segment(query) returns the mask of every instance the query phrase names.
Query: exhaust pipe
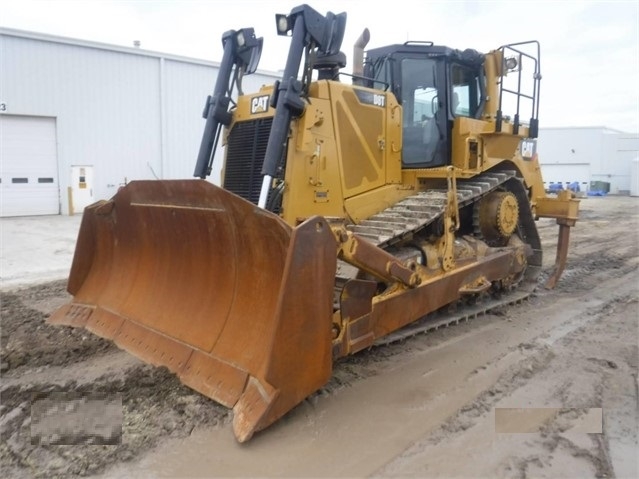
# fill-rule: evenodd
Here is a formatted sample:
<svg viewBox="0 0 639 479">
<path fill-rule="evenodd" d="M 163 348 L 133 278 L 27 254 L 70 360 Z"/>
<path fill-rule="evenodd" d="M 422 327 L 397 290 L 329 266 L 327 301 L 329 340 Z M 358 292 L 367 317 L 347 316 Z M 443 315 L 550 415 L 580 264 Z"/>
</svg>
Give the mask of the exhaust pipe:
<svg viewBox="0 0 639 479">
<path fill-rule="evenodd" d="M 363 84 L 363 80 L 356 77 L 362 77 L 364 70 L 364 49 L 368 43 L 370 39 L 370 33 L 368 29 L 369 28 L 365 28 L 361 35 L 356 41 L 354 45 L 353 56 L 353 85 L 359 85 Z"/>
</svg>

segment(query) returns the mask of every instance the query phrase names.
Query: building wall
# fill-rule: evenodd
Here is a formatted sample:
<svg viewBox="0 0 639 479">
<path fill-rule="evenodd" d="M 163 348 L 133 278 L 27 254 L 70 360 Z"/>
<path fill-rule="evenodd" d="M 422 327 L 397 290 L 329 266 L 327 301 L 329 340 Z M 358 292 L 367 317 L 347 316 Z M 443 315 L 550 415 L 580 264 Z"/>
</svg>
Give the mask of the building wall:
<svg viewBox="0 0 639 479">
<path fill-rule="evenodd" d="M 632 175 L 636 173 L 636 168 L 633 167 L 633 161 L 639 158 L 639 135 L 625 134 L 620 134 L 616 136 L 614 143 L 615 155 L 619 166 L 622 170 L 621 176 L 622 176 L 619 187 L 620 191 L 630 193 L 633 189 L 633 180 Z M 603 181 L 608 181 L 604 179 Z"/>
<path fill-rule="evenodd" d="M 630 188 L 631 160 L 639 155 L 639 136 L 601 127 L 567 127 L 565 128 L 554 128 L 540 129 L 538 145 L 539 159 L 542 166 L 542 173 L 545 185 L 560 182 L 564 184 L 578 181 L 584 190 L 592 181 L 604 181 L 610 183 L 610 194 L 628 194 Z"/>
<path fill-rule="evenodd" d="M 125 181 L 159 178 L 191 178 L 205 122 L 201 115 L 206 98 L 213 91 L 219 64 L 129 48 L 93 43 L 0 28 L 0 100 L 4 105 L 3 114 L 56 118 L 61 212 L 67 215 L 69 211 L 67 195 L 72 166 L 92 165 L 94 174 L 94 196 L 96 200 L 110 198 Z M 268 72 L 259 72 L 244 79 L 244 90 L 249 91 L 274 82 L 277 76 Z M 219 160 L 210 179 L 219 183 Z M 215 159 L 222 159 L 219 150 Z"/>
</svg>

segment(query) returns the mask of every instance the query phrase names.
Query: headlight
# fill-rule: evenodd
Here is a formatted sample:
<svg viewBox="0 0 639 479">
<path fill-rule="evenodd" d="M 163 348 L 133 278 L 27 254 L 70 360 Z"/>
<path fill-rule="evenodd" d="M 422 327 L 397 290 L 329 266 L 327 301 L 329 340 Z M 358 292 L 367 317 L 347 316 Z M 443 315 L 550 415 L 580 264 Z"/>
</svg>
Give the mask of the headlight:
<svg viewBox="0 0 639 479">
<path fill-rule="evenodd" d="M 278 35 L 287 35 L 290 29 L 289 20 L 287 15 L 281 14 L 276 14 L 276 26 Z"/>
<path fill-rule="evenodd" d="M 241 48 L 242 47 L 245 45 L 246 41 L 245 39 L 243 30 L 239 30 L 236 35 L 236 38 L 237 46 Z"/>
<path fill-rule="evenodd" d="M 505 59 L 505 66 L 508 71 L 512 71 L 516 70 L 518 66 L 518 62 L 516 58 L 512 57 L 510 57 Z"/>
</svg>

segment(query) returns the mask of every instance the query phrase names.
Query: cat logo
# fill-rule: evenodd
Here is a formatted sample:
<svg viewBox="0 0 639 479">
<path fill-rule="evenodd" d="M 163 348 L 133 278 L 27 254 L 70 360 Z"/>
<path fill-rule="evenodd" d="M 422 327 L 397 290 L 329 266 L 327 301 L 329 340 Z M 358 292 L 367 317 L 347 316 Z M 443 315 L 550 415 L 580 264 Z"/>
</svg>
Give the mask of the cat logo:
<svg viewBox="0 0 639 479">
<path fill-rule="evenodd" d="M 250 114 L 254 114 L 263 113 L 268 111 L 269 103 L 269 95 L 254 97 L 251 100 Z"/>
</svg>

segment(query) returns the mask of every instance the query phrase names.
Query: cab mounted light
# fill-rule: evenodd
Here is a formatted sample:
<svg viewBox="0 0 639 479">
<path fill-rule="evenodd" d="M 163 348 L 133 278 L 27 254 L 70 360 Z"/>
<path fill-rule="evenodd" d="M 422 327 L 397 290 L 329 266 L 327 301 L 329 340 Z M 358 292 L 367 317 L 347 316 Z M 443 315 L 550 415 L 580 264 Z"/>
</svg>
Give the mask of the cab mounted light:
<svg viewBox="0 0 639 479">
<path fill-rule="evenodd" d="M 516 58 L 514 57 L 509 57 L 504 60 L 505 67 L 507 71 L 515 71 L 518 67 L 518 62 Z"/>
</svg>

